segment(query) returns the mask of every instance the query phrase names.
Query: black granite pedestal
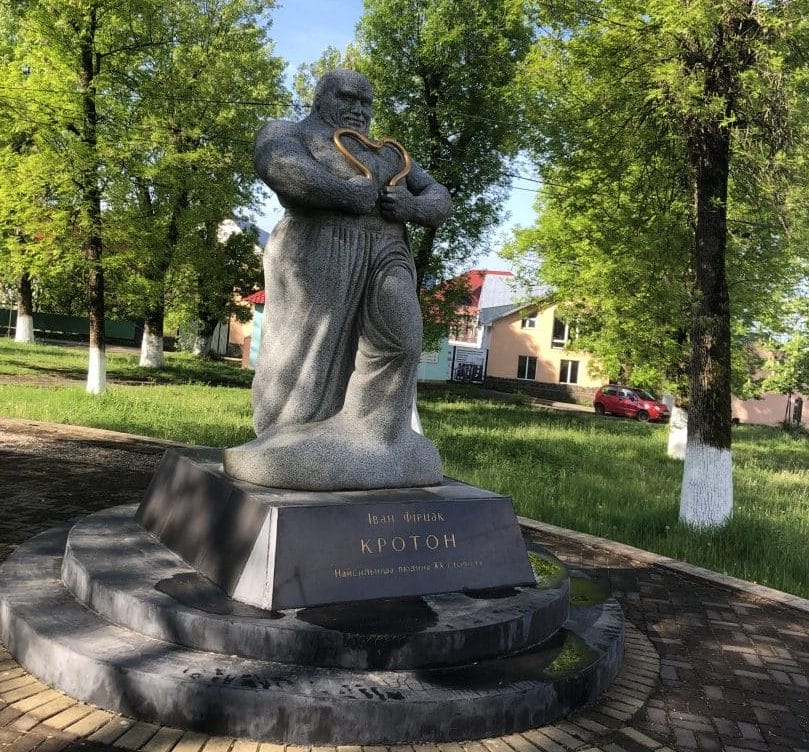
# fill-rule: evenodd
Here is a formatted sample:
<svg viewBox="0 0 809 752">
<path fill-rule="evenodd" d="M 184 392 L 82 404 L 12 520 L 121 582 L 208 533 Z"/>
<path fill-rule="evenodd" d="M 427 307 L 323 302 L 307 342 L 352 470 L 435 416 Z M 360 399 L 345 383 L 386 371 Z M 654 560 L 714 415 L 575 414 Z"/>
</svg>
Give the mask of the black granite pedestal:
<svg viewBox="0 0 809 752">
<path fill-rule="evenodd" d="M 0 566 L 0 637 L 23 666 L 51 685 L 89 703 L 147 721 L 214 734 L 301 745 L 345 745 L 453 741 L 504 735 L 546 724 L 597 698 L 618 671 L 623 650 L 623 617 L 618 603 L 588 586 L 588 602 L 571 605 L 570 588 L 583 575 L 572 573 L 545 551 L 526 552 L 519 530 L 511 552 L 488 545 L 479 521 L 509 532 L 502 509 L 487 518 L 485 506 L 502 507 L 502 497 L 451 482 L 443 488 L 396 491 L 387 509 L 383 498 L 311 498 L 297 505 L 276 503 L 286 493 L 264 489 L 265 501 L 256 501 L 254 490 L 223 482 L 224 493 L 199 492 L 197 473 L 204 472 L 203 485 L 223 481 L 216 468 L 168 458 L 185 469 L 180 485 L 163 484 L 156 503 L 155 484 L 137 514 L 134 506 L 112 508 L 85 518 L 71 528 L 51 530 L 24 544 Z M 282 549 L 279 536 L 257 534 L 271 517 L 282 521 L 286 509 L 336 508 L 351 524 L 333 528 L 348 544 L 314 552 L 303 543 L 296 560 L 319 562 L 301 574 L 306 583 L 350 581 L 344 591 L 355 598 L 325 605 L 319 594 L 297 609 L 261 608 L 230 596 L 225 585 L 241 580 L 257 547 L 261 550 L 265 567 L 252 567 L 264 577 L 264 594 L 274 590 L 272 555 Z M 229 515 L 228 544 L 193 564 L 138 524 L 158 507 L 169 512 L 153 515 L 173 537 L 190 524 L 189 537 L 204 542 Z M 414 565 L 391 541 L 418 535 L 431 557 L 414 560 L 442 565 L 415 572 L 397 570 Z M 446 590 L 455 575 L 449 562 L 480 561 L 485 565 L 467 568 L 471 586 Z M 379 581 L 423 591 L 388 598 L 370 597 Z M 365 568 L 395 569 L 391 575 L 361 574 L 363 556 L 399 556 Z M 498 572 L 518 571 L 514 582 L 486 583 L 488 564 Z M 381 530 L 392 551 L 375 544 L 371 555 L 365 526 Z M 475 517 L 465 520 L 458 495 L 473 494 Z M 200 497 L 216 514 L 183 516 Z M 425 539 L 454 535 L 456 546 L 430 548 Z M 186 502 L 170 505 L 178 493 L 186 494 Z M 296 594 L 323 592 L 307 585 Z M 337 570 L 357 570 L 354 575 L 338 576 Z M 328 525 L 312 534 L 325 538 Z M 528 566 L 530 584 L 519 567 Z M 294 566 L 283 578 L 295 578 Z"/>
<path fill-rule="evenodd" d="M 510 498 L 449 479 L 439 486 L 372 491 L 312 492 L 268 488 L 235 480 L 224 474 L 220 463 L 198 461 L 169 450 L 164 457 L 137 512 L 136 521 L 232 598 L 261 608 L 277 610 L 383 598 L 396 598 L 462 590 L 533 585 L 533 577 Z"/>
</svg>

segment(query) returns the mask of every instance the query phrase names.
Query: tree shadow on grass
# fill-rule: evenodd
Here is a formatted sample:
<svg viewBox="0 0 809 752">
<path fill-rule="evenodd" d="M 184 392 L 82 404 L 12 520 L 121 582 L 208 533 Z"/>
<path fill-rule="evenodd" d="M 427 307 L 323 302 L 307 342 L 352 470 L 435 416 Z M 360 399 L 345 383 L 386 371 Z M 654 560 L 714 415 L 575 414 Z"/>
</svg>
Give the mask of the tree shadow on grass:
<svg viewBox="0 0 809 752">
<path fill-rule="evenodd" d="M 201 385 L 249 388 L 252 382 L 252 372 L 242 370 L 229 366 L 217 368 L 203 365 L 190 367 L 184 364 L 178 365 L 168 364 L 163 369 L 155 370 L 134 366 L 121 368 L 112 361 L 108 361 L 107 377 L 110 382 L 139 384 L 172 385 L 184 385 L 197 384 Z M 38 365 L 29 361 L 4 360 L 4 362 L 18 369 L 20 382 L 24 383 L 26 375 L 43 375 L 60 377 L 71 380 L 82 381 L 86 379 L 87 371 L 85 365 Z"/>
<path fill-rule="evenodd" d="M 67 365 L 60 366 L 54 365 L 49 365 L 41 366 L 26 360 L 27 361 L 8 359 L 4 359 L 4 364 L 7 364 L 19 371 L 18 377 L 21 383 L 24 383 L 26 375 L 36 375 L 38 374 L 59 377 L 74 380 L 82 380 L 86 378 L 86 367 Z"/>
</svg>

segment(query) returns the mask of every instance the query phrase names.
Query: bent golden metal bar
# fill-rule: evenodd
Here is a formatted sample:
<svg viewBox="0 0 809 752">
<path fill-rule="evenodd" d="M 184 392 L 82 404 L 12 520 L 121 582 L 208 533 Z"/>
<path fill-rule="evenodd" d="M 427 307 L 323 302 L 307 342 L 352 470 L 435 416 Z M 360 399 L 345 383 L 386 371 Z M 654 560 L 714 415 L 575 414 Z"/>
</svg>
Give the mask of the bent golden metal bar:
<svg viewBox="0 0 809 752">
<path fill-rule="evenodd" d="M 383 137 L 379 141 L 375 141 L 354 130 L 347 128 L 338 128 L 333 135 L 333 142 L 342 155 L 368 179 L 372 179 L 372 172 L 348 150 L 342 141 L 342 137 L 346 136 L 350 137 L 369 148 L 378 151 L 387 145 L 394 147 L 399 153 L 404 163 L 403 169 L 394 175 L 388 183 L 391 187 L 397 185 L 400 180 L 408 175 L 412 166 L 412 161 L 406 149 L 397 141 L 388 137 Z"/>
</svg>

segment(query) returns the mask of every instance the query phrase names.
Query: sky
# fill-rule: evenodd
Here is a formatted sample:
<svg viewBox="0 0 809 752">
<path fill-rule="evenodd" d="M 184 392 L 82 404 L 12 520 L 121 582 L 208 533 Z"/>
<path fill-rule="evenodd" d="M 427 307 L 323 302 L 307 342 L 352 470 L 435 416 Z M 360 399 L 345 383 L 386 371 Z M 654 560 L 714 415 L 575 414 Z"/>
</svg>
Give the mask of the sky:
<svg viewBox="0 0 809 752">
<path fill-rule="evenodd" d="M 288 62 L 286 72 L 290 84 L 292 75 L 300 63 L 311 62 L 317 59 L 325 48 L 330 45 L 343 50 L 354 37 L 354 28 L 363 11 L 363 0 L 286 0 L 279 3 L 272 15 L 271 38 L 275 41 L 275 53 Z M 512 190 L 505 209 L 511 216 L 493 233 L 493 243 L 498 247 L 511 237 L 511 230 L 514 225 L 527 226 L 533 223 L 535 216 L 532 208 L 534 197 L 530 182 L 520 182 L 519 186 Z M 258 225 L 269 231 L 281 217 L 280 207 L 273 201 L 265 207 L 265 211 L 258 217 Z M 508 262 L 501 259 L 494 252 L 480 258 L 475 267 L 490 269 L 509 269 Z M 530 173 L 529 168 L 521 166 L 520 173 Z"/>
</svg>

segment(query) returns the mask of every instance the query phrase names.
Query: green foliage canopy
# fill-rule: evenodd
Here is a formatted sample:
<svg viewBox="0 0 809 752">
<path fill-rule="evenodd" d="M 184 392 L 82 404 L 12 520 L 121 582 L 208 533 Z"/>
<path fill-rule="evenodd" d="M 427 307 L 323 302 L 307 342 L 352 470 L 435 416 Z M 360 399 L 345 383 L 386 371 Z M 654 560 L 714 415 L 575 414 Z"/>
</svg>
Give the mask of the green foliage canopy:
<svg viewBox="0 0 809 752">
<path fill-rule="evenodd" d="M 531 42 L 531 31 L 519 2 L 512 0 L 366 0 L 365 11 L 357 31 L 362 56 L 358 63 L 375 88 L 375 133 L 394 137 L 406 146 L 414 158 L 451 192 L 454 204 L 453 216 L 437 231 L 414 231 L 412 240 L 420 288 L 425 280 L 444 279 L 459 263 L 473 257 L 499 218 L 508 177 L 506 165 L 519 146 L 519 109 L 513 77 Z"/>
<path fill-rule="evenodd" d="M 161 18 L 162 36 L 172 41 L 150 51 L 149 64 L 134 73 L 133 104 L 127 116 L 138 137 L 125 153 L 124 178 L 111 198 L 120 277 L 126 280 L 129 310 L 158 324 L 164 306 L 199 307 L 212 287 L 227 285 L 231 277 L 209 261 L 217 232 L 208 232 L 239 210 L 254 207 L 258 196 L 252 163 L 253 136 L 267 116 L 277 117 L 286 109 L 287 97 L 281 85 L 282 62 L 273 55 L 264 15 L 272 4 L 250 0 L 225 0 L 215 3 L 178 2 Z M 232 288 L 215 292 L 216 301 L 233 293 Z M 221 307 L 217 318 L 228 317 L 229 304 Z M 193 272 L 185 274 L 173 266 L 188 265 Z"/>
<path fill-rule="evenodd" d="M 519 233 L 508 251 L 523 276 L 552 284 L 579 322 L 582 346 L 599 356 L 605 375 L 658 387 L 663 381 L 685 393 L 694 304 L 700 296 L 695 279 L 696 174 L 693 156 L 695 146 L 710 127 L 732 134 L 732 154 L 727 205 L 727 270 L 733 331 L 737 341 L 772 316 L 799 276 L 801 246 L 792 240 L 795 215 L 787 201 L 805 143 L 798 133 L 805 119 L 805 67 L 794 51 L 803 47 L 806 23 L 801 16 L 801 3 L 705 2 L 611 0 L 605 3 L 532 5 L 534 22 L 543 31 L 521 71 L 520 86 L 530 130 L 530 150 L 544 180 L 537 225 Z"/>
<path fill-rule="evenodd" d="M 0 243 L 4 244 L 0 272 L 7 279 L 26 271 L 37 278 L 42 299 L 76 312 L 77 280 L 86 280 L 95 266 L 105 271 L 112 308 L 117 316 L 142 317 L 162 308 L 165 300 L 197 300 L 215 281 L 221 284 L 232 278 L 202 258 L 212 250 L 204 228 L 230 217 L 236 208 L 251 208 L 257 195 L 251 159 L 253 135 L 262 120 L 282 114 L 288 100 L 281 85 L 282 62 L 273 55 L 268 32 L 273 0 L 181 0 L 169 6 L 150 0 L 122 4 L 103 0 L 34 0 L 22 3 L 1 0 L 0 85 L 0 109 L 8 126 L 0 137 Z M 164 284 L 172 263 L 189 265 L 194 273 L 172 275 L 174 279 L 194 282 L 169 291 Z M 91 261 L 85 251 L 92 236 L 99 256 Z"/>
</svg>

